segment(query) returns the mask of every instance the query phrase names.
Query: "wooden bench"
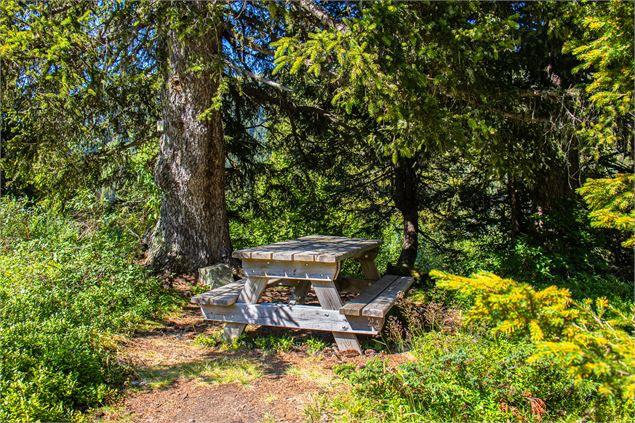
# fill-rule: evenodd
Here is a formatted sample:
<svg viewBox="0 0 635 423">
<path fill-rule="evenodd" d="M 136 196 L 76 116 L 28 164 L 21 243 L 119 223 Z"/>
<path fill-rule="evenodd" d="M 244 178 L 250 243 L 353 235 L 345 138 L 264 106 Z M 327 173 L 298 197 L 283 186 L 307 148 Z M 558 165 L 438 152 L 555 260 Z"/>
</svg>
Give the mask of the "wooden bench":
<svg viewBox="0 0 635 423">
<path fill-rule="evenodd" d="M 317 330 L 331 330 L 335 328 L 344 332 L 372 335 L 379 333 L 384 322 L 385 317 L 398 298 L 400 293 L 407 291 L 415 280 L 411 277 L 403 277 L 392 275 L 386 275 L 368 286 L 355 298 L 337 310 L 326 310 L 320 307 L 312 306 L 273 304 L 248 304 L 237 302 L 245 285 L 246 279 L 240 280 L 192 297 L 191 301 L 201 306 L 206 319 L 228 322 L 235 322 L 294 328 L 301 328 Z M 366 280 L 361 285 L 368 285 L 370 281 Z M 275 279 L 272 284 L 283 281 Z"/>
<path fill-rule="evenodd" d="M 224 285 L 207 292 L 195 296 L 191 298 L 191 302 L 201 305 L 230 306 L 235 304 L 243 289 L 246 281 L 247 280 L 243 279 L 238 281 Z"/>
<path fill-rule="evenodd" d="M 194 297 L 192 301 L 199 305 L 205 319 L 225 323 L 223 338 L 233 341 L 241 334 L 247 324 L 326 331 L 332 333 L 340 351 L 362 351 L 355 334 L 376 335 L 381 329 L 388 311 L 397 300 L 400 293 L 406 291 L 413 282 L 412 278 L 386 275 L 383 279 L 379 277 L 375 261 L 381 241 L 333 236 L 314 235 L 233 252 L 232 257 L 241 259 L 245 280 L 232 283 Z M 285 284 L 293 287 L 293 294 L 286 304 L 259 301 L 265 289 L 272 284 Z M 343 262 L 349 259 L 356 260 L 360 265 L 365 279 L 338 279 Z M 344 289 L 349 292 L 362 292 L 349 304 L 343 304 L 341 293 Z M 320 305 L 304 305 L 304 299 L 309 289 L 313 290 Z"/>
<path fill-rule="evenodd" d="M 411 277 L 403 277 L 392 275 L 385 275 L 367 288 L 358 296 L 340 308 L 340 313 L 349 316 L 358 316 L 384 318 L 390 309 L 397 300 L 399 294 L 408 290 L 415 280 Z"/>
</svg>

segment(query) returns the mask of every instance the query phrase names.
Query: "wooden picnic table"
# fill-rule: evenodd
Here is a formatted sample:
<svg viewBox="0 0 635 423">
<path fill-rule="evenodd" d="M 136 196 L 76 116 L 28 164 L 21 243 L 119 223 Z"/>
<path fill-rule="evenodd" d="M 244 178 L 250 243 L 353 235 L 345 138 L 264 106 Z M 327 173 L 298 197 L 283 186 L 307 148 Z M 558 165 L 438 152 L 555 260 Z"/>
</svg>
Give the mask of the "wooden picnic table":
<svg viewBox="0 0 635 423">
<path fill-rule="evenodd" d="M 356 334 L 376 335 L 381 330 L 385 316 L 400 292 L 407 290 L 413 282 L 412 278 L 387 275 L 381 279 L 374 261 L 382 241 L 331 236 L 313 235 L 263 246 L 234 251 L 233 257 L 241 259 L 246 278 L 194 297 L 192 301 L 200 305 L 204 317 L 209 320 L 225 322 L 224 337 L 230 341 L 240 335 L 247 324 L 251 324 L 328 331 L 332 332 L 338 347 L 342 351 L 352 350 L 362 352 Z M 346 304 L 342 301 L 337 284 L 342 262 L 347 259 L 359 261 L 365 280 L 355 280 L 356 285 L 364 288 L 359 296 Z M 292 300 L 288 304 L 257 302 L 268 285 L 275 282 L 283 282 L 293 285 Z M 304 305 L 304 299 L 311 287 L 316 295 L 320 305 Z"/>
</svg>

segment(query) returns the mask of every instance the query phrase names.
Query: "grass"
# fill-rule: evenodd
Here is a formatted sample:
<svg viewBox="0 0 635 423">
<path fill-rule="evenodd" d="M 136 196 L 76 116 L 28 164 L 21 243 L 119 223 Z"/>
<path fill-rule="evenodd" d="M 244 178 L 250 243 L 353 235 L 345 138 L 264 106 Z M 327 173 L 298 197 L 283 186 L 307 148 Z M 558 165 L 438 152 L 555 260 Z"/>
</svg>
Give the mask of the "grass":
<svg viewBox="0 0 635 423">
<path fill-rule="evenodd" d="M 305 337 L 307 338 L 296 337 L 286 334 L 252 335 L 244 333 L 236 340 L 231 343 L 224 342 L 222 338 L 222 331 L 218 330 L 210 335 L 200 335 L 193 341 L 197 345 L 217 349 L 221 351 L 237 350 L 241 349 L 258 349 L 268 353 L 272 352 L 275 353 L 288 352 L 305 346 L 307 352 L 311 355 L 317 355 L 329 345 L 324 340 L 313 337 Z"/>
<path fill-rule="evenodd" d="M 319 361 L 318 362 L 311 358 L 302 361 L 301 363 L 292 365 L 285 370 L 285 374 L 303 379 L 322 386 L 327 386 L 332 383 L 334 375 L 328 370 L 321 366 Z"/>
<path fill-rule="evenodd" d="M 246 385 L 261 377 L 263 373 L 261 364 L 245 358 L 229 357 L 205 359 L 178 364 L 152 367 L 139 370 L 138 375 L 143 385 L 153 389 L 163 389 L 182 379 L 192 380 L 204 384 L 238 383 Z"/>
</svg>

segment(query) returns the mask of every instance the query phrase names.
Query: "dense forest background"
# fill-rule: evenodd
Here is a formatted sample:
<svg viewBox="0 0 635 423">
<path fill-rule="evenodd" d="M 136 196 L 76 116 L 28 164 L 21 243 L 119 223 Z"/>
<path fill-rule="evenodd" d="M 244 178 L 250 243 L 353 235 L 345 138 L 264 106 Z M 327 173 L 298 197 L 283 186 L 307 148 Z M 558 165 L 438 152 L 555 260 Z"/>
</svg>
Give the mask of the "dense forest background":
<svg viewBox="0 0 635 423">
<path fill-rule="evenodd" d="M 27 2 L 6 0 L 0 6 L 1 168 L 0 193 L 0 420 L 66 420 L 115 397 L 127 374 L 114 359 L 113 335 L 132 332 L 143 321 L 177 307 L 180 301 L 161 282 L 216 262 L 231 263 L 231 250 L 315 233 L 384 239 L 379 270 L 415 275 L 418 280 L 410 308 L 436 304 L 444 310 L 462 310 L 466 317 L 463 331 L 449 333 L 430 321 L 414 328 L 405 312 L 401 336 L 386 348 L 407 347 L 419 352 L 420 361 L 397 376 L 381 367 L 343 372 L 365 403 L 352 419 L 365 420 L 364 410 L 380 410 L 384 418 L 465 420 L 496 419 L 517 415 L 539 420 L 545 415 L 518 393 L 530 390 L 549 404 L 546 420 L 625 419 L 633 412 L 633 182 L 633 2 L 314 2 L 310 0 L 253 2 Z M 463 372 L 443 373 L 438 364 L 457 365 Z M 476 384 L 486 373 L 495 381 L 489 388 Z M 517 368 L 499 374 L 495 368 Z"/>
</svg>

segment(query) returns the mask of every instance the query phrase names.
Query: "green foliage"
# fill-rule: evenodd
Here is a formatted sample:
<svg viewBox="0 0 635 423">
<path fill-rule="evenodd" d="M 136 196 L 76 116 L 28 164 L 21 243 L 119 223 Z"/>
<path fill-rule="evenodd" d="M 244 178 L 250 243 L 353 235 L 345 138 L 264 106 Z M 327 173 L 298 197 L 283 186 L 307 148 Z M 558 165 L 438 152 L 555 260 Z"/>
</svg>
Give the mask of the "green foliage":
<svg viewBox="0 0 635 423">
<path fill-rule="evenodd" d="M 425 324 L 399 328 L 402 349 L 410 348 L 414 362 L 393 368 L 375 361 L 359 372 L 351 366 L 336 369 L 354 384 L 354 403 L 335 402 L 355 421 L 627 419 L 633 406 L 624 388 L 632 385 L 631 323 L 620 312 L 632 306 L 632 252 L 619 248 L 614 232 L 592 230 L 573 190 L 579 181 L 625 171 L 632 163 L 633 2 L 566 3 L 556 2 L 399 2 L 315 3 L 342 26 L 315 30 L 315 20 L 297 3 L 216 3 L 209 23 L 187 5 L 148 1 L 79 3 L 4 1 L 0 2 L 0 65 L 2 69 L 2 188 L 29 194 L 47 209 L 64 209 L 78 221 L 3 199 L 0 214 L 0 420 L 64 420 L 79 417 L 78 411 L 109 400 L 124 376 L 116 362 L 111 334 L 126 332 L 172 302 L 138 264 L 135 245 L 157 219 L 159 196 L 151 175 L 157 153 L 161 68 L 166 64 L 158 39 L 168 27 L 191 37 L 224 14 L 223 62 L 210 64 L 225 76 L 208 112 L 222 108 L 227 150 L 227 199 L 233 247 L 239 248 L 317 233 L 379 238 L 385 241 L 377 261 L 381 271 L 396 260 L 401 248 L 401 219 L 394 209 L 394 162 L 406 157 L 415 163 L 421 241 L 416 266 L 422 274 L 435 267 L 461 274 L 484 270 L 506 275 L 507 280 L 483 272 L 470 279 L 435 275 L 456 282 L 450 292 L 424 278 L 409 307 L 425 315 Z M 633 245 L 633 175 L 618 174 L 615 179 L 592 179 L 579 191 L 589 204 L 592 226 L 630 233 L 625 245 Z M 468 321 L 497 336 L 423 332 L 444 327 L 437 318 L 448 306 L 471 308 Z M 244 337 L 225 347 L 288 351 L 301 342 L 286 336 Z M 520 205 L 520 232 L 509 237 L 510 198 L 515 191 Z M 233 363 L 223 363 L 218 369 L 198 364 L 184 373 L 208 371 L 216 381 Z M 195 340 L 200 345 L 219 348 L 220 332 Z M 267 53 L 274 38 L 276 81 L 267 81 L 274 64 Z M 207 69 L 200 57 L 187 64 L 192 73 Z M 324 348 L 323 340 L 306 340 L 309 353 Z M 99 202 L 85 194 L 86 187 L 98 194 Z M 347 265 L 342 271 L 355 274 L 360 268 Z M 396 313 L 408 320 L 405 306 Z M 538 289 L 512 280 L 531 281 Z"/>
<path fill-rule="evenodd" d="M 635 380 L 632 370 L 635 366 L 635 355 L 633 331 L 633 316 L 628 317 L 610 305 L 604 297 L 579 303 L 572 301 L 569 291 L 553 286 L 537 291 L 527 284 L 518 283 L 509 279 L 503 279 L 493 274 L 481 273 L 468 278 L 435 271 L 430 274 L 435 278 L 439 287 L 459 291 L 474 298 L 474 303 L 467 316 L 467 322 L 491 326 L 493 334 L 502 333 L 510 335 L 529 335 L 537 350 L 528 360 L 534 362 L 545 358 L 561 366 L 579 383 L 590 384 L 606 401 L 605 407 L 625 410 L 634 408 Z"/>
<path fill-rule="evenodd" d="M 256 348 L 263 350 L 268 350 L 278 352 L 287 352 L 293 349 L 295 345 L 295 341 L 292 337 L 284 335 L 280 336 L 273 335 L 269 335 L 264 337 L 260 336 L 253 339 L 253 342 Z"/>
<path fill-rule="evenodd" d="M 24 203 L 2 197 L 0 204 L 0 342 L 0 420 L 36 420 L 59 421 L 79 417 L 78 412 L 111 400 L 125 377 L 125 369 L 116 361 L 113 335 L 129 332 L 150 317 L 173 306 L 176 301 L 163 290 L 159 282 L 133 261 L 138 258 L 135 246 L 136 239 L 112 226 L 93 222 L 78 223 L 39 207 L 26 208 Z"/>
<path fill-rule="evenodd" d="M 345 188 L 328 173 L 320 169 L 303 169 L 299 171 L 293 164 L 293 154 L 285 147 L 272 146 L 272 153 L 262 163 L 269 168 L 255 177 L 251 183 L 232 189 L 228 192 L 228 207 L 231 218 L 230 231 L 233 246 L 237 249 L 295 238 L 302 236 L 316 234 L 339 234 L 352 237 L 381 238 L 386 240 L 388 245 L 382 249 L 377 260 L 378 266 L 382 271 L 398 252 L 400 248 L 399 231 L 392 225 L 386 226 L 381 222 L 373 221 L 364 210 L 371 199 L 364 199 L 349 205 L 348 209 L 342 207 L 346 193 Z M 338 190 L 342 194 L 334 195 Z"/>
<path fill-rule="evenodd" d="M 578 191 L 584 198 L 590 210 L 589 216 L 592 227 L 615 229 L 624 233 L 629 237 L 621 244 L 627 248 L 632 248 L 635 244 L 635 207 L 634 203 L 635 197 L 635 178 L 633 174 L 618 174 L 611 178 L 590 179 Z"/>
<path fill-rule="evenodd" d="M 530 224 L 536 226 L 541 223 L 540 231 L 523 235 L 511 240 L 497 230 L 481 236 L 475 236 L 469 233 L 462 239 L 447 241 L 454 251 L 443 253 L 431 251 L 427 261 L 437 263 L 436 268 L 459 274 L 468 274 L 483 271 L 494 273 L 520 281 L 527 281 L 539 288 L 555 285 L 570 290 L 573 298 L 580 301 L 589 298 L 607 297 L 613 304 L 624 311 L 633 306 L 632 251 L 621 248 L 619 233 L 611 234 L 588 226 L 588 214 L 580 207 L 559 215 L 542 216 Z M 442 244 L 450 236 L 444 231 L 439 231 L 430 235 L 440 237 Z M 430 271 L 432 266 L 425 266 L 422 271 Z"/>
<path fill-rule="evenodd" d="M 9 0 L 0 3 L 0 65 L 2 69 L 2 111 L 3 152 L 0 168 L 14 190 L 27 190 L 52 198 L 66 199 L 86 187 L 97 189 L 103 184 L 124 184 L 136 178 L 129 174 L 132 158 L 139 150 L 147 147 L 144 143 L 157 140 L 158 98 L 159 80 L 152 54 L 147 53 L 155 44 L 156 34 L 143 24 L 150 13 L 147 2 L 113 2 L 68 4 L 62 1 L 28 3 Z"/>
<path fill-rule="evenodd" d="M 632 130 L 620 128 L 625 122 L 633 122 L 633 93 L 635 86 L 633 47 L 634 31 L 633 17 L 635 11 L 633 2 L 613 0 L 605 3 L 590 3 L 576 9 L 577 19 L 583 31 L 582 36 L 570 40 L 565 46 L 565 51 L 573 53 L 581 62 L 574 71 L 590 71 L 592 81 L 584 87 L 589 96 L 589 101 L 599 110 L 599 118 L 583 123 L 582 134 L 597 139 L 601 143 L 613 143 L 620 142 L 624 139 L 632 139 Z"/>
<path fill-rule="evenodd" d="M 308 338 L 305 342 L 307 346 L 308 352 L 313 355 L 316 355 L 327 347 L 327 343 L 324 340 L 316 338 L 310 337 L 312 338 Z"/>
<path fill-rule="evenodd" d="M 469 312 L 466 320 L 468 324 L 495 324 L 492 330 L 493 334 L 503 333 L 508 334 L 520 333 L 530 336 L 532 340 L 537 341 L 552 337 L 561 332 L 563 327 L 578 317 L 577 311 L 570 308 L 571 300 L 567 290 L 552 286 L 540 291 L 535 291 L 530 285 L 517 283 L 509 279 L 503 279 L 493 274 L 487 273 L 476 274 L 469 278 L 460 277 L 437 271 L 431 271 L 430 276 L 437 280 L 437 286 L 443 289 L 456 290 L 474 298 L 474 303 Z"/>
<path fill-rule="evenodd" d="M 495 131 L 482 120 L 470 103 L 455 108 L 455 100 L 463 100 L 467 90 L 480 91 L 479 78 L 487 73 L 480 63 L 495 59 L 504 51 L 511 51 L 515 45 L 512 32 L 517 26 L 511 15 L 497 12 L 495 8 L 481 7 L 474 1 L 458 4 L 426 3 L 412 4 L 389 1 L 381 1 L 363 5 L 361 14 L 346 20 L 346 30 L 332 28 L 304 35 L 284 37 L 272 44 L 276 49 L 274 74 L 286 68 L 292 76 L 303 70 L 321 81 L 326 78 L 337 87 L 330 103 L 349 114 L 361 110 L 377 123 L 377 129 L 371 137 L 371 142 L 396 164 L 398 157 L 412 157 L 421 151 L 434 150 L 447 144 L 464 142 L 469 134 L 474 137 L 488 137 Z"/>
<path fill-rule="evenodd" d="M 527 421 L 568 421 L 584 415 L 592 400 L 585 385 L 576 386 L 565 370 L 545 360 L 528 363 L 527 358 L 535 351 L 530 343 L 458 333 L 453 335 L 430 332 L 418 337 L 411 354 L 415 360 L 393 367 L 380 360 L 370 361 L 363 369 L 339 368 L 337 373 L 349 380 L 353 388 L 353 398 L 324 412 L 338 416 L 337 420 L 414 422 L 423 421 L 502 421 L 506 420 Z"/>
</svg>

